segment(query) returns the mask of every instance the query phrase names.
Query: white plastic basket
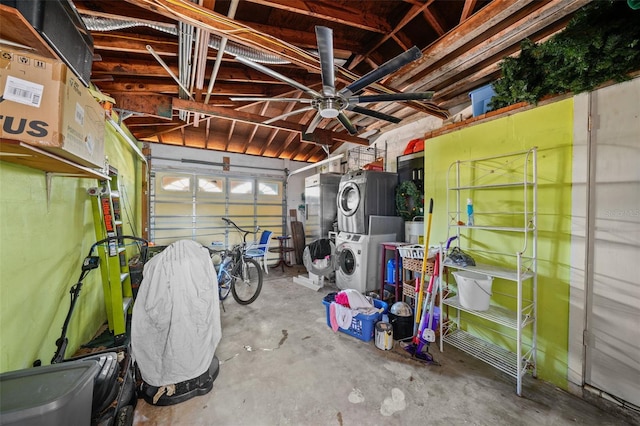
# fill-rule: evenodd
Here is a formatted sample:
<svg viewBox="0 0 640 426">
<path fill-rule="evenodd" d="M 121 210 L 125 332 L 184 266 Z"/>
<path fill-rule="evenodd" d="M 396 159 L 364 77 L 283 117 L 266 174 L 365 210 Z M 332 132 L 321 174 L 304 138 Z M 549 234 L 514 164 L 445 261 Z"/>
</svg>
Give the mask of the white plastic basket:
<svg viewBox="0 0 640 426">
<path fill-rule="evenodd" d="M 402 246 L 398 248 L 399 253 L 402 258 L 421 259 L 424 257 L 424 245 L 408 245 L 406 246 Z"/>
</svg>

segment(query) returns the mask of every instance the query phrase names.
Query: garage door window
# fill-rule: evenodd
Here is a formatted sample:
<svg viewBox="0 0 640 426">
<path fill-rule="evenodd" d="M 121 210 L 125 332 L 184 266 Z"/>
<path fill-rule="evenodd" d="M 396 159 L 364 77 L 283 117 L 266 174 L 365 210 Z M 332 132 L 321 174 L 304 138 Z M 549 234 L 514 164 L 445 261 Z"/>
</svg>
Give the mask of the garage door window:
<svg viewBox="0 0 640 426">
<path fill-rule="evenodd" d="M 198 177 L 198 191 L 202 193 L 222 193 L 224 186 L 224 179 L 208 178 Z"/>
<path fill-rule="evenodd" d="M 245 180 L 231 179 L 230 182 L 230 193 L 238 195 L 249 195 L 253 194 L 253 180 Z"/>
<path fill-rule="evenodd" d="M 190 177 L 172 176 L 163 176 L 161 182 L 162 189 L 166 191 L 175 192 L 191 192 L 191 187 L 190 185 L 191 181 Z"/>
</svg>

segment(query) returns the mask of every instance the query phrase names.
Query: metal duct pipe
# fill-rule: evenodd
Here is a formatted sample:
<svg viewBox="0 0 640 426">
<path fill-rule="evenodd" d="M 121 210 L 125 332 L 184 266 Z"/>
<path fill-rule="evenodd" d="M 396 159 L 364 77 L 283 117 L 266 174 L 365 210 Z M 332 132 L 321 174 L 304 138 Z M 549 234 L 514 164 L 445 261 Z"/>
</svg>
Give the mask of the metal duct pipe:
<svg viewBox="0 0 640 426">
<path fill-rule="evenodd" d="M 104 32 L 113 31 L 141 26 L 151 28 L 155 30 L 178 36 L 178 30 L 177 25 L 146 21 L 139 22 L 112 18 L 105 18 L 89 15 L 80 15 L 89 31 Z M 283 59 L 276 55 L 272 55 L 264 52 L 248 48 L 233 42 L 228 42 L 225 48 L 226 52 L 233 56 L 241 56 L 255 62 L 267 64 L 289 64 L 290 62 Z M 219 50 L 221 43 L 221 38 L 212 34 L 209 39 L 208 46 L 214 49 Z"/>
<path fill-rule="evenodd" d="M 222 62 L 223 55 L 227 45 L 228 40 L 225 36 L 220 39 L 220 48 L 217 55 L 211 75 L 204 103 L 208 104 L 217 76 L 220 66 Z M 229 8 L 228 15 L 227 15 L 230 19 L 234 19 L 238 4 L 239 0 L 232 0 Z"/>
</svg>

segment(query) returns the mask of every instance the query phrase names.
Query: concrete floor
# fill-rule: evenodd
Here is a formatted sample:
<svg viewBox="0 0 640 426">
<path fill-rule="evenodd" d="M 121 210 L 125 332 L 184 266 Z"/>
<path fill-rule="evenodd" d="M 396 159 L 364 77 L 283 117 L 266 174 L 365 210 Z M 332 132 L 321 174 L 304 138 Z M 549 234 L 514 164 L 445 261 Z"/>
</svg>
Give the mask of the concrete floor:
<svg viewBox="0 0 640 426">
<path fill-rule="evenodd" d="M 335 333 L 327 326 L 325 306 L 321 302 L 326 293 L 338 290 L 330 284 L 316 292 L 294 283 L 292 277 L 306 272 L 303 266 L 295 266 L 284 270 L 272 269 L 266 277 L 262 292 L 257 301 L 247 306 L 238 305 L 231 297 L 225 302 L 226 312 L 221 313 L 223 336 L 215 354 L 220 360 L 220 372 L 210 393 L 173 406 L 155 407 L 140 399 L 135 414 L 134 425 L 346 425 L 601 425 L 637 424 L 634 419 L 604 410 L 553 386 L 527 376 L 521 398 L 515 394 L 515 380 L 451 347 L 445 347 L 445 352 L 430 350 L 441 366 L 424 364 L 412 359 L 402 350 L 382 351 L 372 341 L 366 343 L 343 333 Z"/>
</svg>

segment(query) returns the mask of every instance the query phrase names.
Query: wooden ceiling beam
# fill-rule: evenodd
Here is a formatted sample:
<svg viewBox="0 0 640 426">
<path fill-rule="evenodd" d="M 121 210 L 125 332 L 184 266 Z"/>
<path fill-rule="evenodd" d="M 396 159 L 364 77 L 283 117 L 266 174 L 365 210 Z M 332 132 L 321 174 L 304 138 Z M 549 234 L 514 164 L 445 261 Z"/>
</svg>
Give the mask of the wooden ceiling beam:
<svg viewBox="0 0 640 426">
<path fill-rule="evenodd" d="M 529 17 L 524 17 L 506 28 L 498 32 L 472 48 L 464 51 L 443 65 L 436 64 L 415 75 L 411 80 L 407 81 L 408 85 L 404 90 L 417 90 L 434 89 L 451 84 L 473 71 L 473 67 L 480 65 L 484 62 L 499 63 L 502 57 L 507 56 L 519 50 L 520 42 L 525 38 L 537 35 L 543 37 L 549 34 L 543 30 L 548 28 L 552 33 L 565 26 L 566 21 L 558 18 L 559 13 L 567 16 L 589 2 L 589 0 L 551 0 L 536 11 L 536 20 Z"/>
<path fill-rule="evenodd" d="M 270 35 L 258 32 L 248 27 L 214 12 L 203 8 L 196 4 L 166 0 L 126 0 L 127 2 L 177 20 L 228 38 L 228 39 L 249 47 L 275 54 L 309 71 L 318 72 L 320 67 L 318 58 L 301 49 L 283 42 Z M 419 102 L 412 101 L 407 103 L 418 110 L 443 118 L 448 117 L 448 112 L 433 105 L 427 106 Z M 344 81 L 351 82 L 359 78 L 357 74 L 343 68 L 337 67 L 336 77 Z M 369 90 L 379 93 L 399 93 L 394 89 L 375 83 L 368 86 Z"/>
<path fill-rule="evenodd" d="M 295 133 L 291 133 L 285 140 L 283 144 L 280 149 L 276 153 L 276 157 L 282 156 L 287 148 L 296 140 L 301 144 L 301 134 Z M 315 111 L 309 111 L 304 114 L 302 119 L 300 122 L 308 123 L 316 113 Z M 307 125 L 302 126 L 306 129 Z"/>
<path fill-rule="evenodd" d="M 468 44 L 481 41 L 486 37 L 486 33 L 492 30 L 492 28 L 518 14 L 521 10 L 530 5 L 537 6 L 535 0 L 493 0 L 457 27 L 442 37 L 435 43 L 423 50 L 423 57 L 404 67 L 402 73 L 396 73 L 392 78 L 390 84 L 394 87 L 399 87 L 414 77 L 428 67 Z M 541 6 L 544 2 L 539 2 Z"/>
<path fill-rule="evenodd" d="M 96 33 L 92 34 L 94 42 L 94 51 L 116 52 L 120 54 L 126 53 L 140 54 L 146 56 L 150 55 L 145 45 L 150 45 L 156 53 L 164 57 L 177 57 L 178 53 L 178 41 L 175 37 L 175 41 L 164 38 L 148 36 L 134 35 L 130 33 L 114 32 L 105 32 L 103 33 Z"/>
<path fill-rule="evenodd" d="M 155 117 L 167 120 L 172 120 L 172 100 L 170 96 L 158 95 L 159 94 L 138 95 L 122 95 L 118 94 L 113 96 L 116 102 L 116 108 L 143 114 L 149 116 Z"/>
<path fill-rule="evenodd" d="M 151 62 L 139 59 L 132 59 L 125 61 L 116 58 L 108 57 L 99 62 L 94 62 L 92 69 L 92 76 L 97 77 L 103 74 L 108 74 L 114 76 L 144 77 L 170 78 L 166 70 L 157 62 Z M 270 84 L 283 85 L 283 82 L 258 71 L 249 68 L 226 64 L 218 71 L 217 81 L 258 84 Z M 294 79 L 304 84 L 317 82 L 318 77 L 297 69 L 293 69 L 289 75 Z M 178 72 L 178 64 L 166 63 L 176 76 Z"/>
<path fill-rule="evenodd" d="M 247 150 L 253 141 L 257 132 L 260 127 L 261 126 L 255 125 L 253 125 L 251 131 L 250 135 L 247 139 L 243 154 L 244 152 L 245 154 Z M 264 102 L 262 107 L 260 111 L 260 115 L 263 116 L 266 114 L 268 107 L 270 102 Z"/>
<path fill-rule="evenodd" d="M 348 6 L 344 3 L 337 5 L 328 2 L 324 2 L 316 0 L 312 1 L 294 0 L 246 0 L 250 2 L 263 5 L 275 9 L 279 9 L 298 14 L 331 21 L 372 32 L 384 34 L 391 30 L 390 24 L 378 16 L 368 13 L 364 10 Z"/>
<path fill-rule="evenodd" d="M 254 124 L 271 128 L 276 128 L 287 131 L 301 133 L 305 131 L 308 126 L 282 120 L 269 124 L 264 123 L 269 117 L 237 111 L 229 108 L 225 108 L 215 107 L 191 101 L 173 98 L 173 108 L 177 110 L 195 112 L 227 120 L 235 120 L 250 124 Z M 347 142 L 359 144 L 368 144 L 367 140 L 354 136 L 333 134 L 328 131 L 330 137 Z M 325 136 L 323 129 L 316 129 L 320 136 Z"/>
<path fill-rule="evenodd" d="M 398 31 L 392 35 L 392 39 L 404 50 L 407 50 L 411 48 L 415 43 L 407 36 L 401 31 Z"/>
<path fill-rule="evenodd" d="M 117 93 L 124 93 L 153 94 L 157 93 L 178 95 L 178 85 L 169 80 L 163 81 L 155 79 L 147 81 L 143 80 L 139 80 L 135 83 L 129 81 L 125 82 L 114 81 L 101 83 L 100 90 L 106 93 L 112 94 Z M 227 97 L 234 96 L 262 96 L 269 97 L 279 95 L 283 90 L 271 90 L 274 86 L 259 84 L 232 83 L 220 82 L 214 86 L 212 94 L 216 96 L 223 96 Z M 285 86 L 282 86 L 285 91 Z M 234 103 L 229 101 L 230 104 Z"/>
<path fill-rule="evenodd" d="M 459 22 L 461 23 L 465 21 L 467 19 L 473 14 L 473 11 L 477 3 L 477 0 L 465 0 L 465 1 Z"/>
<path fill-rule="evenodd" d="M 205 29 L 221 37 L 226 37 L 230 40 L 255 49 L 277 55 L 308 70 L 319 71 L 320 67 L 318 58 L 292 45 L 284 44 L 276 38 L 268 34 L 259 32 L 236 21 L 231 20 L 224 16 L 191 3 L 166 0 L 125 0 L 130 3 L 196 27 Z"/>
<path fill-rule="evenodd" d="M 286 28 L 247 22 L 243 21 L 238 21 L 259 32 L 268 34 L 279 39 L 305 49 L 310 49 L 317 50 L 317 41 L 315 33 L 290 29 Z M 334 53 L 335 57 L 347 59 L 353 52 L 361 49 L 361 44 L 351 38 L 340 36 L 340 32 L 334 30 Z"/>
<path fill-rule="evenodd" d="M 429 5 L 436 0 L 429 0 L 421 5 L 413 5 L 409 11 L 393 29 L 383 35 L 373 46 L 368 49 L 367 53 L 364 54 L 364 57 L 368 57 L 383 44 L 390 39 L 399 31 L 412 20 L 418 15 L 428 8 Z M 354 67 L 357 63 L 353 65 Z"/>
<path fill-rule="evenodd" d="M 435 12 L 428 9 L 423 10 L 423 15 L 425 19 L 429 24 L 436 32 L 440 37 L 446 33 L 445 28 L 441 24 L 441 19 L 437 18 Z"/>
<path fill-rule="evenodd" d="M 265 153 L 267 149 L 273 142 L 275 138 L 278 133 L 278 129 L 271 129 L 270 133 L 269 134 L 265 139 L 262 147 L 259 153 L 261 156 Z"/>
</svg>

